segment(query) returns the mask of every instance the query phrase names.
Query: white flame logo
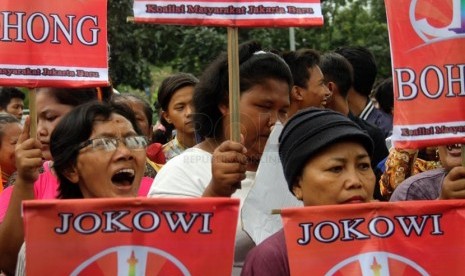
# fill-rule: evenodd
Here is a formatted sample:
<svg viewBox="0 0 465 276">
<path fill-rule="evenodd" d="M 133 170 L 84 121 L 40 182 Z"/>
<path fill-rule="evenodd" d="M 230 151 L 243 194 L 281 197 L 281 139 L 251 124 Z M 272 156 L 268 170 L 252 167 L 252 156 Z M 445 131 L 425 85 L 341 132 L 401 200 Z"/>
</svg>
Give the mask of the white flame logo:
<svg viewBox="0 0 465 276">
<path fill-rule="evenodd" d="M 415 14 L 416 8 L 418 4 L 418 0 L 412 0 L 410 7 L 409 13 L 410 21 L 415 31 L 423 41 L 427 44 L 449 39 L 452 39 L 460 37 L 465 37 L 465 14 L 463 18 L 461 13 L 463 8 L 465 11 L 465 1 L 461 0 L 452 0 L 453 16 L 450 25 L 441 28 L 437 28 L 429 24 L 426 18 L 416 19 Z M 443 4 L 443 1 L 437 1 L 436 4 Z"/>
</svg>

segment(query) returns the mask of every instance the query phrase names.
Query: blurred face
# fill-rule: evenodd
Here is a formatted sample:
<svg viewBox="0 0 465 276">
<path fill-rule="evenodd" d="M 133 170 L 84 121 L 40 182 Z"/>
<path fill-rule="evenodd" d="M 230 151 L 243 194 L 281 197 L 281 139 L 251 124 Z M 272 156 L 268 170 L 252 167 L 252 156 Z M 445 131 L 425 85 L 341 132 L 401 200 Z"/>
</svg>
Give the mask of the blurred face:
<svg viewBox="0 0 465 276">
<path fill-rule="evenodd" d="M 20 98 L 12 98 L 7 106 L 6 111 L 7 113 L 11 114 L 17 118 L 17 119 L 21 120 L 23 112 L 24 106 L 23 100 Z"/>
<path fill-rule="evenodd" d="M 57 102 L 56 98 L 46 88 L 42 88 L 39 93 L 37 93 L 36 99 L 37 117 L 38 115 L 37 132 L 38 140 L 42 143 L 42 155 L 45 160 L 51 160 L 52 156 L 51 155 L 49 146 L 51 133 L 64 115 L 71 111 L 73 107 L 68 105 L 64 105 Z"/>
<path fill-rule="evenodd" d="M 302 199 L 305 206 L 357 203 L 369 202 L 372 198 L 375 182 L 375 176 L 370 164 L 370 157 L 362 145 L 354 142 L 340 142 L 325 149 L 310 159 L 305 166 L 301 175 L 292 189 L 297 198 Z"/>
<path fill-rule="evenodd" d="M 442 166 L 447 170 L 450 170 L 455 167 L 460 166 L 461 166 L 461 145 L 459 144 L 453 144 L 451 145 L 443 146 L 439 146 L 438 148 L 438 152 Z"/>
<path fill-rule="evenodd" d="M 22 130 L 20 123 L 11 123 L 4 126 L 3 136 L 1 140 L 0 151 L 0 166 L 3 173 L 10 175 L 16 171 L 15 160 L 15 147 Z"/>
<path fill-rule="evenodd" d="M 89 145 L 80 150 L 73 173 L 68 177 L 70 181 L 79 185 L 84 198 L 121 197 L 136 197 L 145 168 L 145 149 L 130 150 L 120 139 L 115 150 L 107 151 L 100 148 L 95 148 Z M 89 139 L 106 137 L 119 138 L 119 139 L 137 135 L 130 122 L 121 115 L 114 114 L 107 120 L 96 120 L 92 133 Z"/>
<path fill-rule="evenodd" d="M 134 111 L 136 119 L 138 126 L 143 133 L 143 135 L 144 135 L 150 139 L 151 137 L 151 127 L 149 124 L 148 118 L 146 116 L 144 112 L 144 104 L 138 101 L 129 101 L 127 102 L 126 102 L 133 111 Z"/>
<path fill-rule="evenodd" d="M 262 84 L 258 84 L 241 94 L 239 106 L 240 112 L 241 133 L 244 137 L 244 145 L 247 149 L 247 156 L 253 160 L 259 160 L 263 152 L 265 145 L 274 125 L 278 121 L 283 122 L 287 120 L 287 114 L 289 107 L 289 86 L 285 81 L 272 79 L 268 79 Z M 226 137 L 229 137 L 229 127 L 225 127 Z M 229 115 L 223 119 L 229 121 Z"/>
<path fill-rule="evenodd" d="M 315 66 L 308 69 L 310 76 L 310 78 L 307 83 L 307 88 L 299 87 L 305 91 L 302 94 L 304 99 L 303 100 L 303 107 L 319 107 L 323 108 L 326 107 L 327 102 L 331 94 L 331 93 L 327 87 L 324 77 L 319 66 Z"/>
<path fill-rule="evenodd" d="M 167 111 L 163 112 L 163 116 L 167 122 L 173 124 L 177 132 L 181 132 L 185 134 L 193 134 L 194 132 L 192 99 L 194 90 L 194 86 L 186 86 L 176 91 L 173 95 L 169 103 Z"/>
</svg>

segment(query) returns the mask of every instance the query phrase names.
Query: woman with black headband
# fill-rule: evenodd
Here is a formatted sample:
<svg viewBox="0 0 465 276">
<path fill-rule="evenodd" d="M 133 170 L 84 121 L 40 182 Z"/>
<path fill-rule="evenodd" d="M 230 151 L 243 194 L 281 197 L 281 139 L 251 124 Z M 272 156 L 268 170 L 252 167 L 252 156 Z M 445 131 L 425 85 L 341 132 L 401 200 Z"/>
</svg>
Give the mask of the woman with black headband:
<svg viewBox="0 0 465 276">
<path fill-rule="evenodd" d="M 299 112 L 287 122 L 280 137 L 279 153 L 287 183 L 290 191 L 307 206 L 362 203 L 371 201 L 375 182 L 375 176 L 371 168 L 371 157 L 373 149 L 373 143 L 370 137 L 354 123 L 344 115 L 333 111 L 316 108 L 309 108 Z M 246 259 L 241 275 L 284 275 L 290 275 L 289 264 L 284 234 L 284 230 L 280 230 L 250 251 Z"/>
</svg>

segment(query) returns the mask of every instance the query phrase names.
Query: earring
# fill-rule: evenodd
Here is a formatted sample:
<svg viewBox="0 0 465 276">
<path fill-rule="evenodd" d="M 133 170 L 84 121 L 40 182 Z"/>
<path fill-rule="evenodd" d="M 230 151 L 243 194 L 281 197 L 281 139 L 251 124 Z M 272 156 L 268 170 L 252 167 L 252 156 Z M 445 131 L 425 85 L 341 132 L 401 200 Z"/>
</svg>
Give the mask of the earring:
<svg viewBox="0 0 465 276">
<path fill-rule="evenodd" d="M 439 160 L 439 148 L 436 148 L 435 153 L 436 160 Z"/>
</svg>

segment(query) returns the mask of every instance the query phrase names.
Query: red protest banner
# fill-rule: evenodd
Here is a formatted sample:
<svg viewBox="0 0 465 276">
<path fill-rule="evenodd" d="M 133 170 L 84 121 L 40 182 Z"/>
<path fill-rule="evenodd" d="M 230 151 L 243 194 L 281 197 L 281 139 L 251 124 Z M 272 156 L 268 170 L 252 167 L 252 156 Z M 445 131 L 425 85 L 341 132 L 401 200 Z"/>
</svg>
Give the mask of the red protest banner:
<svg viewBox="0 0 465 276">
<path fill-rule="evenodd" d="M 465 250 L 465 237 L 462 230 L 465 219 L 465 202 L 460 200 L 438 201 L 419 201 L 388 203 L 382 202 L 362 204 L 309 207 L 285 209 L 281 212 L 288 252 L 291 275 L 307 275 L 310 270 L 313 275 L 462 275 L 465 271 L 462 254 Z"/>
<path fill-rule="evenodd" d="M 36 201 L 25 201 L 24 206 L 27 275 L 48 275 L 52 270 L 55 275 L 231 275 L 233 260 L 235 235 L 237 223 L 239 200 L 220 198 L 188 199 L 156 199 L 138 198 L 136 199 L 99 199 Z"/>
<path fill-rule="evenodd" d="M 321 26 L 323 22 L 320 0 L 301 0 L 269 1 L 261 0 L 257 1 L 235 0 L 214 1 L 208 0 L 175 1 L 153 0 L 135 0 L 133 8 L 135 22 L 140 22 L 162 24 L 185 25 L 192 25 L 232 27 L 290 27 Z"/>
<path fill-rule="evenodd" d="M 405 148 L 418 148 L 433 145 L 461 143 L 465 143 L 465 52 L 463 48 L 465 41 L 465 2 L 461 0 L 446 0 L 442 1 L 426 0 L 385 0 L 386 5 L 392 58 L 395 101 L 394 108 L 394 118 L 393 139 L 396 147 Z"/>
<path fill-rule="evenodd" d="M 45 86 L 75 87 L 96 86 L 105 86 L 109 84 L 108 72 L 107 29 L 106 22 L 107 2 L 102 0 L 66 1 L 52 0 L 30 1 L 7 0 L 0 3 L 0 85 L 9 86 L 22 86 L 31 88 Z"/>
</svg>

